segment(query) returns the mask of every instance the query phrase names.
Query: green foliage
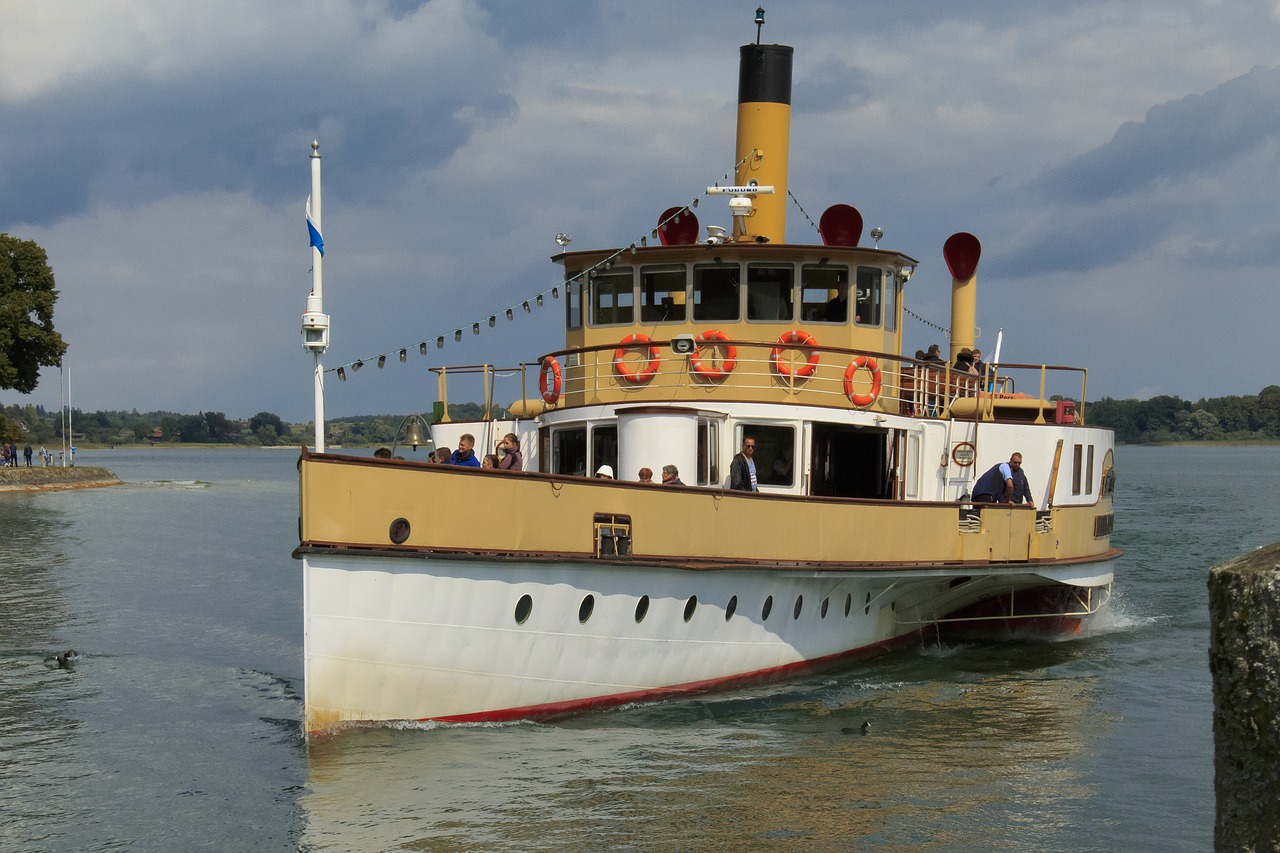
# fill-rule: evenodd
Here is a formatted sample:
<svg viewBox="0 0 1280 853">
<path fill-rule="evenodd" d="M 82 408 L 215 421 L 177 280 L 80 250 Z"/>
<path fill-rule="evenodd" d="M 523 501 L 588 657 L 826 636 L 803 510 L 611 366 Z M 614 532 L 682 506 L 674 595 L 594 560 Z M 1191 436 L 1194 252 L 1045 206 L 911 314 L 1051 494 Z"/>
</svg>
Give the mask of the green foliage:
<svg viewBox="0 0 1280 853">
<path fill-rule="evenodd" d="M 1191 441 L 1272 439 L 1280 436 L 1280 385 L 1264 388 L 1256 397 L 1238 396 L 1203 399 L 1193 404 L 1177 397 L 1161 396 L 1145 400 L 1118 400 L 1107 398 L 1088 404 L 1086 413 L 1089 424 L 1111 428 L 1120 443 L 1159 443 Z"/>
<path fill-rule="evenodd" d="M 38 386 L 40 366 L 58 366 L 68 346 L 53 328 L 53 313 L 58 294 L 45 250 L 32 241 L 24 241 L 0 232 L 0 387 L 29 393 Z"/>
</svg>

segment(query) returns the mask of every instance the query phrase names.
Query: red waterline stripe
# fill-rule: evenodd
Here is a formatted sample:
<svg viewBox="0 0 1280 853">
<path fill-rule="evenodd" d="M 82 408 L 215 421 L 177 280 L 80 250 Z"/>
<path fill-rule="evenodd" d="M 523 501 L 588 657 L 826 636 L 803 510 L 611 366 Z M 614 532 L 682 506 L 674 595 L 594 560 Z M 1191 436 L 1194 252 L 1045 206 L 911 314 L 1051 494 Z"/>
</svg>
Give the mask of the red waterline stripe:
<svg viewBox="0 0 1280 853">
<path fill-rule="evenodd" d="M 852 661 L 879 656 L 914 641 L 918 635 L 914 632 L 893 639 L 822 657 L 737 675 L 604 696 L 458 715 L 422 718 L 417 721 L 460 722 L 507 722 L 517 720 L 544 719 L 627 704 L 651 702 L 676 696 L 727 689 L 786 679 L 818 671 L 831 669 Z"/>
</svg>

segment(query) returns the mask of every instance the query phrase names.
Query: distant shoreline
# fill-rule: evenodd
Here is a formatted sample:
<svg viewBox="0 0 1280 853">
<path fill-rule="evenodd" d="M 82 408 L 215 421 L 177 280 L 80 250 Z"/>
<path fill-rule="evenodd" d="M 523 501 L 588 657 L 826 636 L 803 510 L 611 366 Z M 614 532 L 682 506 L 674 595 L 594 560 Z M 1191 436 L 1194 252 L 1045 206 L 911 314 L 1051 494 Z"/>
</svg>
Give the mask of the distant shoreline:
<svg viewBox="0 0 1280 853">
<path fill-rule="evenodd" d="M 92 466 L 74 467 L 10 467 L 0 468 L 0 492 L 53 491 L 71 489 L 104 487 L 123 484 L 116 474 L 107 468 Z"/>
</svg>

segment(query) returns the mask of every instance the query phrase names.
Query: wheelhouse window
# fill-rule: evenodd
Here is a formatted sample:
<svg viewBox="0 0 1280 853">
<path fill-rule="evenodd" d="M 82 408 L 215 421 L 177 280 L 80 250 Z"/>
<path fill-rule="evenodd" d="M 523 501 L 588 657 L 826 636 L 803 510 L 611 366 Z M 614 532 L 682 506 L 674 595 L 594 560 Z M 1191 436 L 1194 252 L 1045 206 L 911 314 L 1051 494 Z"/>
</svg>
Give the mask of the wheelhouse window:
<svg viewBox="0 0 1280 853">
<path fill-rule="evenodd" d="M 793 285 L 794 270 L 792 266 L 757 264 L 748 264 L 747 273 L 747 319 L 761 321 L 790 321 L 794 318 Z"/>
<path fill-rule="evenodd" d="M 897 308 L 897 299 L 899 283 L 899 279 L 893 271 L 887 271 L 884 288 L 884 329 L 891 332 L 896 330 Z"/>
<path fill-rule="evenodd" d="M 740 448 L 745 437 L 754 437 L 756 444 L 754 458 L 758 485 L 791 486 L 796 482 L 795 459 L 796 432 L 795 427 L 760 424 L 744 423 L 738 425 L 735 448 Z"/>
<path fill-rule="evenodd" d="M 697 425 L 697 471 L 696 484 L 701 485 L 719 485 L 718 432 L 718 425 L 716 421 L 708 418 L 699 418 Z"/>
<path fill-rule="evenodd" d="M 630 267 L 606 272 L 597 272 L 591 281 L 590 288 L 592 299 L 592 326 L 606 325 L 629 324 L 634 323 L 634 309 L 633 274 Z"/>
<path fill-rule="evenodd" d="M 1093 494 L 1093 475 L 1095 451 L 1095 445 L 1091 444 L 1087 446 L 1087 454 L 1084 474 L 1085 482 L 1085 494 L 1089 495 Z"/>
<path fill-rule="evenodd" d="M 1079 444 L 1075 444 L 1073 450 L 1072 483 L 1072 494 L 1077 495 L 1081 494 L 1083 458 L 1083 445 Z"/>
<path fill-rule="evenodd" d="M 736 263 L 718 263 L 713 265 L 698 265 L 694 267 L 693 295 L 694 299 L 693 319 L 700 322 L 723 321 L 736 321 L 740 318 L 739 296 L 740 270 Z"/>
<path fill-rule="evenodd" d="M 566 328 L 571 330 L 581 328 L 583 323 L 582 304 L 582 270 L 567 272 L 566 291 Z"/>
<path fill-rule="evenodd" d="M 585 476 L 587 472 L 587 433 L 586 426 L 553 430 L 551 439 L 552 459 L 551 473 L 557 474 Z"/>
<path fill-rule="evenodd" d="M 847 285 L 849 281 L 848 266 L 836 264 L 805 264 L 801 270 L 801 317 L 805 322 L 834 323 L 847 323 L 849 319 Z"/>
<path fill-rule="evenodd" d="M 682 323 L 686 318 L 686 268 L 682 265 L 668 267 L 642 267 L 640 277 L 641 321 L 646 324 L 667 322 Z"/>
<path fill-rule="evenodd" d="M 857 267 L 855 323 L 861 325 L 880 326 L 881 322 L 883 278 L 883 270 L 877 267 Z"/>
</svg>

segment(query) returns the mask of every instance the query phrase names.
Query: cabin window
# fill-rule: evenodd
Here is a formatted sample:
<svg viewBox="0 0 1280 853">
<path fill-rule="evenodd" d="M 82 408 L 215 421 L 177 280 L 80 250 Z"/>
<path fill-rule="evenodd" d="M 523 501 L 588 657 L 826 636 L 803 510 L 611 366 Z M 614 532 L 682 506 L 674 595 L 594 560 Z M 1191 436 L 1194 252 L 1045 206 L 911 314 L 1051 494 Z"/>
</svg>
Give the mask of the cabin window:
<svg viewBox="0 0 1280 853">
<path fill-rule="evenodd" d="M 618 463 L 618 430 L 616 425 L 594 426 L 591 430 L 592 458 L 590 471 L 594 473 L 602 465 L 608 465 L 614 469 L 616 478 Z"/>
<path fill-rule="evenodd" d="M 745 437 L 753 437 L 757 443 L 754 457 L 758 486 L 792 486 L 795 481 L 795 449 L 796 431 L 794 427 L 745 423 L 738 426 L 736 446 L 739 450 Z"/>
<path fill-rule="evenodd" d="M 1093 494 L 1093 482 L 1092 473 L 1094 465 L 1095 445 L 1087 445 L 1087 454 L 1084 474 L 1085 484 L 1085 494 L 1089 495 Z"/>
<path fill-rule="evenodd" d="M 757 321 L 789 321 L 794 318 L 793 287 L 794 270 L 792 266 L 754 264 L 748 264 L 747 293 L 747 319 Z"/>
<path fill-rule="evenodd" d="M 855 324 L 877 326 L 881 325 L 882 291 L 883 270 L 877 267 L 858 267 L 857 271 L 855 305 Z"/>
<path fill-rule="evenodd" d="M 740 271 L 737 264 L 718 263 L 713 265 L 698 265 L 694 267 L 694 277 L 693 294 L 694 299 L 693 318 L 696 322 L 735 321 L 740 317 L 739 297 Z"/>
<path fill-rule="evenodd" d="M 581 279 L 582 271 L 574 271 L 567 274 L 568 279 L 566 283 L 566 327 L 571 330 L 581 328 L 583 323 L 582 306 L 582 283 Z"/>
<path fill-rule="evenodd" d="M 641 323 L 684 322 L 686 318 L 686 269 L 683 265 L 671 267 L 641 267 L 640 279 Z"/>
<path fill-rule="evenodd" d="M 806 322 L 848 323 L 848 310 L 847 284 L 849 279 L 847 266 L 832 264 L 807 264 L 801 268 L 801 318 Z"/>
<path fill-rule="evenodd" d="M 553 430 L 551 439 L 552 459 L 551 474 L 586 476 L 587 472 L 587 436 L 585 427 L 576 427 Z"/>
<path fill-rule="evenodd" d="M 697 467 L 696 484 L 701 485 L 719 485 L 718 446 L 718 426 L 716 421 L 705 418 L 699 418 L 697 425 Z"/>
<path fill-rule="evenodd" d="M 626 268 L 605 272 L 599 272 L 592 278 L 590 288 L 592 296 L 592 325 L 632 324 L 634 320 L 634 310 L 633 275 L 631 269 Z"/>
<path fill-rule="evenodd" d="M 1073 459 L 1072 490 L 1072 495 L 1077 495 L 1081 494 L 1083 457 L 1083 444 L 1074 444 Z"/>
<path fill-rule="evenodd" d="M 899 278 L 891 271 L 887 271 L 884 288 L 884 327 L 886 331 L 891 332 L 896 330 L 897 308 L 897 299 L 899 283 Z"/>
<path fill-rule="evenodd" d="M 907 435 L 907 446 L 904 470 L 905 490 L 904 496 L 908 499 L 919 499 L 920 460 L 922 439 L 919 434 L 912 432 Z"/>
</svg>

